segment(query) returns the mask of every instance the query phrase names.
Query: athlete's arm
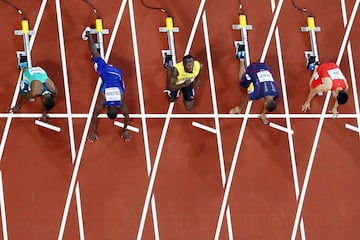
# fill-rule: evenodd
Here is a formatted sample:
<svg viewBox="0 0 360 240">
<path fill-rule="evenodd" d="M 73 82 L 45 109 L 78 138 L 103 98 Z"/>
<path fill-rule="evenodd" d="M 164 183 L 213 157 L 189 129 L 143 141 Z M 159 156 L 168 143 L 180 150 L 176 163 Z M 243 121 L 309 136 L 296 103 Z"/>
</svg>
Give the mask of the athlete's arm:
<svg viewBox="0 0 360 240">
<path fill-rule="evenodd" d="M 232 114 L 241 113 L 242 110 L 244 106 L 248 103 L 249 99 L 247 92 L 247 90 L 242 88 L 241 87 L 243 94 L 242 93 L 243 97 L 241 100 L 239 105 L 231 109 L 229 113 Z"/>
<path fill-rule="evenodd" d="M 54 82 L 50 79 L 47 79 L 46 82 L 46 84 L 49 89 L 52 93 L 52 97 L 54 98 L 56 97 L 58 92 Z"/>
<path fill-rule="evenodd" d="M 305 102 L 302 106 L 302 111 L 305 112 L 308 110 L 310 110 L 310 103 L 314 96 L 319 92 L 324 92 L 328 91 L 328 90 L 325 85 L 326 84 L 321 84 L 315 88 L 311 89 L 310 89 L 309 93 Z"/>
<path fill-rule="evenodd" d="M 131 137 L 128 131 L 127 127 L 130 119 L 129 116 L 128 110 L 124 97 L 124 95 L 122 95 L 122 100 L 121 105 L 120 107 L 124 116 L 124 125 L 122 133 L 122 137 L 123 137 L 125 141 L 130 141 Z"/>
<path fill-rule="evenodd" d="M 95 108 L 92 116 L 91 123 L 92 126 L 90 135 L 88 138 L 89 141 L 92 142 L 98 139 L 97 132 L 97 117 L 101 111 L 105 106 L 105 98 L 103 94 L 101 92 L 98 97 L 98 99 L 97 104 Z"/>
<path fill-rule="evenodd" d="M 191 84 L 191 80 L 190 79 L 185 81 L 184 83 L 180 84 L 177 85 L 176 83 L 177 77 L 179 74 L 176 68 L 174 66 L 172 69 L 168 70 L 167 83 L 167 88 L 172 91 L 176 91 L 182 88 L 189 86 Z"/>
</svg>

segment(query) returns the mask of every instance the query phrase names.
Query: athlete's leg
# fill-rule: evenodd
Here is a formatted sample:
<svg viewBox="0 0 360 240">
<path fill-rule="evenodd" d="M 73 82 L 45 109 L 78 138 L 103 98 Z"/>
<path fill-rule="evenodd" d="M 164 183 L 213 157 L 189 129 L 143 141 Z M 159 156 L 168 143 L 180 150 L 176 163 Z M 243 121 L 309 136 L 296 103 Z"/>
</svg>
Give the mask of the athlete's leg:
<svg viewBox="0 0 360 240">
<path fill-rule="evenodd" d="M 183 95 L 183 99 L 184 105 L 186 109 L 186 110 L 191 111 L 194 105 L 194 98 L 195 94 L 194 89 L 194 83 L 193 81 L 190 85 L 181 89 Z"/>
<path fill-rule="evenodd" d="M 97 48 L 92 37 L 90 33 L 90 28 L 86 28 L 85 31 L 86 31 L 85 34 L 87 38 L 88 39 L 84 39 L 88 41 L 88 47 L 94 59 L 98 57 L 100 57 L 100 53 L 99 53 Z"/>
</svg>

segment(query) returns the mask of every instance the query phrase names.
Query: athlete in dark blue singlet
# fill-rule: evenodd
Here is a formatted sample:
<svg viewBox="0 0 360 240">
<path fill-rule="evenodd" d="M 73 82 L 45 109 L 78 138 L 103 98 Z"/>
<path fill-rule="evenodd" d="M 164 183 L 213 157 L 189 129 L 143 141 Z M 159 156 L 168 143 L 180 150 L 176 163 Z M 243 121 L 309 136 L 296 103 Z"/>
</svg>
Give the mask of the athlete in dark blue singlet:
<svg viewBox="0 0 360 240">
<path fill-rule="evenodd" d="M 92 119 L 92 129 L 90 135 L 88 139 L 91 142 L 98 139 L 97 132 L 97 117 L 103 108 L 107 108 L 107 114 L 110 119 L 114 119 L 117 117 L 118 109 L 120 108 L 125 118 L 123 130 L 122 135 L 125 141 L 129 141 L 131 137 L 128 132 L 127 127 L 129 122 L 129 118 L 128 109 L 124 97 L 125 87 L 123 81 L 123 77 L 122 73 L 119 69 L 112 66 L 106 63 L 101 57 L 95 45 L 91 35 L 87 28 L 83 39 L 88 41 L 88 46 L 90 51 L 92 55 L 92 59 L 94 63 L 94 67 L 96 71 L 102 79 L 102 84 L 100 89 L 100 93 L 98 96 L 97 105 L 96 105 Z"/>
<path fill-rule="evenodd" d="M 275 80 L 272 75 L 270 67 L 264 63 L 257 62 L 249 65 L 245 72 L 244 60 L 240 58 L 240 68 L 239 73 L 240 85 L 243 90 L 247 92 L 247 94 L 242 100 L 239 106 L 237 106 L 230 110 L 230 113 L 240 113 L 242 109 L 247 103 L 248 101 L 257 100 L 263 98 L 264 100 L 264 106 L 263 110 L 260 115 L 260 117 L 265 125 L 269 122 L 266 117 L 266 113 L 274 111 L 276 108 L 276 100 L 279 98 L 280 94 L 279 88 Z"/>
</svg>

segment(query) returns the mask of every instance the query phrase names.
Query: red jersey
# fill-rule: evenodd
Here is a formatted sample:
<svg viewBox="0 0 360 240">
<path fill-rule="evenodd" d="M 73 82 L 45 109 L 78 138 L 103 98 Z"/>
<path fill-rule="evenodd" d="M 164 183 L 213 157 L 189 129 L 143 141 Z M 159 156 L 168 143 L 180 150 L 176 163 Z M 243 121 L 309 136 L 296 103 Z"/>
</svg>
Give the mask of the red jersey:
<svg viewBox="0 0 360 240">
<path fill-rule="evenodd" d="M 323 78 L 328 77 L 332 79 L 332 85 L 331 90 L 334 90 L 339 87 L 343 89 L 346 89 L 345 78 L 338 66 L 334 63 L 323 63 L 325 64 L 320 64 L 316 71 L 315 76 L 314 74 L 314 79 L 311 84 L 311 88 L 315 88 L 321 84 L 323 83 Z"/>
</svg>

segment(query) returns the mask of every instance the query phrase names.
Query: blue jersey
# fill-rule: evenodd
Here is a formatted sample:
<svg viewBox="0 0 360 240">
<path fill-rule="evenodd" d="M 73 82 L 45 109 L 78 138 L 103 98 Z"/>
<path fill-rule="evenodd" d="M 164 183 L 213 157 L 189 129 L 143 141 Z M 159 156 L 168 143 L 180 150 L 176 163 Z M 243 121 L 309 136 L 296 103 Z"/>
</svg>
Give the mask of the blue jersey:
<svg viewBox="0 0 360 240">
<path fill-rule="evenodd" d="M 279 88 L 275 80 L 272 75 L 270 67 L 263 63 L 251 63 L 247 68 L 240 81 L 240 87 L 247 89 L 248 95 L 250 100 L 256 100 L 262 98 L 266 96 L 274 96 L 274 101 L 278 98 L 280 94 Z"/>
<path fill-rule="evenodd" d="M 104 94 L 105 98 L 105 104 L 108 108 L 108 106 L 113 106 L 120 107 L 121 103 L 121 96 L 124 92 L 125 88 L 122 77 L 123 75 L 121 71 L 117 68 L 111 66 L 106 63 L 101 57 L 98 57 L 93 60 L 94 62 L 94 67 L 97 72 L 102 80 L 102 84 L 100 90 L 100 92 Z"/>
</svg>

